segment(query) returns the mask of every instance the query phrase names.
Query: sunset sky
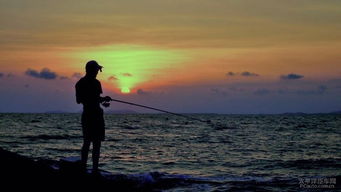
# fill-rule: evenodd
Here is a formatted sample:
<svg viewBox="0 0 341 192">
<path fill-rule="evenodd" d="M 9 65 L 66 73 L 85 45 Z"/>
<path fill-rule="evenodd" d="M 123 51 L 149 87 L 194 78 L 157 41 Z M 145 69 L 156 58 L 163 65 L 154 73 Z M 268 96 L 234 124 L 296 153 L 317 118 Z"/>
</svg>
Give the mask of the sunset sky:
<svg viewBox="0 0 341 192">
<path fill-rule="evenodd" d="M 298 1 L 264 0 L 90 0 L 57 1 L 47 0 L 0 0 L 0 112 L 35 112 L 58 111 L 76 112 L 81 110 L 81 106 L 76 104 L 74 86 L 78 79 L 83 76 L 85 63 L 90 60 L 95 60 L 105 68 L 98 76 L 104 90 L 104 94 L 114 98 L 182 113 L 239 113 L 328 112 L 341 110 L 341 0 L 302 0 Z M 113 103 L 109 110 L 131 109 L 138 111 L 142 110 L 121 104 Z"/>
</svg>

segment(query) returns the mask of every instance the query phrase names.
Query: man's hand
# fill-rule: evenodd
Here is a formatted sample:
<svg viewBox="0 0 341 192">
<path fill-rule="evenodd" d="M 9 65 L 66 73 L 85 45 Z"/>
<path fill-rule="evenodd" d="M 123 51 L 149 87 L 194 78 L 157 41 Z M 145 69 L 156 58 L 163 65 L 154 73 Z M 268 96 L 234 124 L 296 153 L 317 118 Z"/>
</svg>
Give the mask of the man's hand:
<svg viewBox="0 0 341 192">
<path fill-rule="evenodd" d="M 106 97 L 103 97 L 103 101 L 105 102 L 109 102 L 113 99 L 112 98 L 108 96 L 104 96 Z"/>
<path fill-rule="evenodd" d="M 108 106 L 109 108 L 110 104 L 109 102 L 106 102 L 102 103 L 103 106 L 107 108 Z"/>
</svg>

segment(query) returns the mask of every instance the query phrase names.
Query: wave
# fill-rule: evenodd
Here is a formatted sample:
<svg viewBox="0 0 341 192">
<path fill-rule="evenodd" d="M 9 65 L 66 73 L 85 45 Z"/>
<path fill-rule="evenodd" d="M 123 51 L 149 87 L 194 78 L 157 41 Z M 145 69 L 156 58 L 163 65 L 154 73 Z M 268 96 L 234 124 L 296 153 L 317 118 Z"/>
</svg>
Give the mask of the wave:
<svg viewBox="0 0 341 192">
<path fill-rule="evenodd" d="M 20 138 L 25 139 L 27 139 L 31 141 L 42 140 L 61 140 L 66 139 L 81 138 L 81 136 L 69 135 L 65 134 L 59 135 L 50 135 L 44 134 L 40 134 L 38 135 L 29 135 L 20 137 Z"/>
<path fill-rule="evenodd" d="M 341 168 L 341 159 L 339 158 L 325 158 L 323 159 L 308 159 L 288 160 L 255 160 L 244 164 L 244 166 L 255 165 L 259 166 L 260 168 L 267 169 L 289 168 L 302 169 L 311 169 L 332 168 Z"/>
<path fill-rule="evenodd" d="M 341 159 L 335 158 L 327 158 L 325 159 L 309 159 L 295 160 L 283 161 L 279 163 L 279 165 L 285 168 L 296 167 L 294 168 L 303 169 L 311 169 L 330 168 L 341 168 Z"/>
<path fill-rule="evenodd" d="M 188 188 L 192 191 L 213 191 L 211 190 L 220 191 L 232 190 L 241 191 L 249 190 L 252 191 L 271 191 L 280 189 L 282 191 L 289 191 L 299 187 L 298 178 L 284 178 L 278 177 L 268 178 L 252 176 L 245 176 L 211 177 L 198 177 L 190 175 L 176 174 L 171 174 L 163 172 L 152 172 L 136 174 L 112 174 L 108 172 L 102 172 L 102 176 L 108 180 L 116 182 L 125 183 L 129 183 L 133 185 L 135 189 L 153 189 L 150 191 L 156 191 L 170 189 L 183 189 Z M 204 187 L 207 190 L 203 190 Z"/>
<path fill-rule="evenodd" d="M 223 166 L 240 168 L 244 167 L 255 166 L 259 168 L 264 170 L 279 169 L 311 169 L 332 168 L 341 168 L 341 159 L 339 158 L 326 158 L 324 159 L 309 159 L 287 160 L 269 160 L 265 159 L 259 160 L 255 160 L 243 162 L 224 162 Z"/>
</svg>

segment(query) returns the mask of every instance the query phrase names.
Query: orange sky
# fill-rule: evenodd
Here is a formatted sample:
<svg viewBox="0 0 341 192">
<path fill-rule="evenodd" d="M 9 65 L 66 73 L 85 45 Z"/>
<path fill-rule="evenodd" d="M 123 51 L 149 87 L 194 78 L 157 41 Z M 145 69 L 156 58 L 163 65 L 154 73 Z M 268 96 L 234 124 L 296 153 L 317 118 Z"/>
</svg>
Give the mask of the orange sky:
<svg viewBox="0 0 341 192">
<path fill-rule="evenodd" d="M 304 80 L 323 82 L 341 77 L 341 1 L 323 0 L 282 1 L 262 0 L 257 1 L 249 0 L 178 0 L 143 0 L 135 1 L 131 0 L 69 1 L 57 1 L 35 0 L 30 1 L 2 0 L 0 4 L 0 73 L 23 76 L 28 69 L 39 71 L 46 68 L 60 76 L 71 78 L 74 73 L 84 73 L 84 65 L 87 60 L 93 59 L 98 61 L 105 67 L 103 73 L 98 77 L 106 89 L 119 93 L 122 87 L 129 86 L 133 93 L 140 89 L 155 91 L 165 88 L 181 86 L 224 85 L 236 83 L 264 83 L 278 82 L 283 75 L 294 74 L 302 76 Z M 127 69 L 124 63 L 128 57 L 134 59 Z M 242 76 L 243 71 L 256 75 Z M 118 76 L 117 80 L 107 80 L 112 76 Z M 105 48 L 106 54 L 99 53 Z M 234 76 L 226 75 L 232 71 Z M 132 73 L 130 77 L 122 75 Z M 118 51 L 126 50 L 125 54 Z M 132 55 L 138 54 L 139 58 Z M 139 63 L 139 59 L 145 61 Z"/>
</svg>

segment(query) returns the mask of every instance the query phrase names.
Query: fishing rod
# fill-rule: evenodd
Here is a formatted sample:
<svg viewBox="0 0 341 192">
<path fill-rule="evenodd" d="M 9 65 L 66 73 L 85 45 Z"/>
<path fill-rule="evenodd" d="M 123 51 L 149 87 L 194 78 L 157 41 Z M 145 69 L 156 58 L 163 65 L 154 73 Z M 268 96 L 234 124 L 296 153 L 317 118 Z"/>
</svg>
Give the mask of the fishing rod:
<svg viewBox="0 0 341 192">
<path fill-rule="evenodd" d="M 181 114 L 168 111 L 152 107 L 147 106 L 134 103 L 120 100 L 115 99 L 111 99 L 111 101 L 122 103 L 126 104 L 140 107 L 149 109 L 161 112 L 170 114 L 183 117 L 186 118 L 198 121 L 206 123 L 208 123 L 208 121 L 206 121 L 196 118 L 186 115 Z"/>
</svg>

